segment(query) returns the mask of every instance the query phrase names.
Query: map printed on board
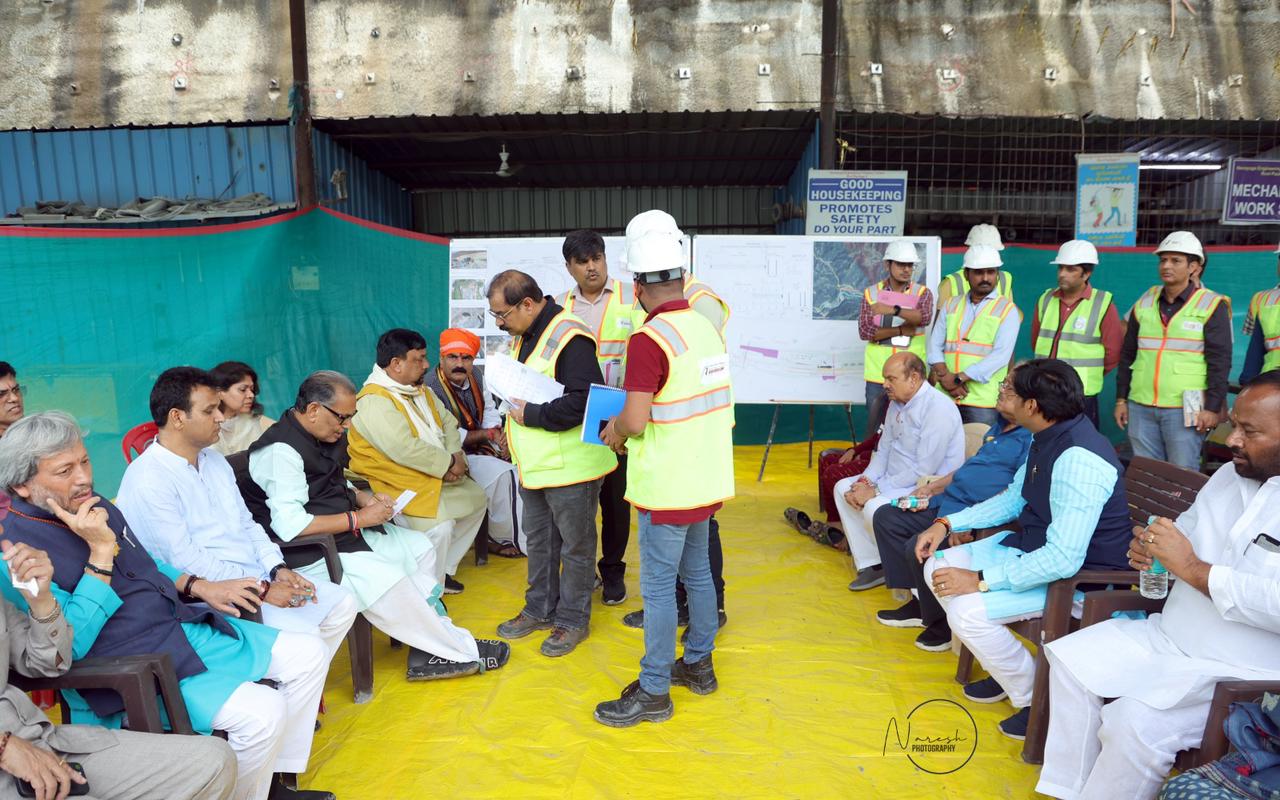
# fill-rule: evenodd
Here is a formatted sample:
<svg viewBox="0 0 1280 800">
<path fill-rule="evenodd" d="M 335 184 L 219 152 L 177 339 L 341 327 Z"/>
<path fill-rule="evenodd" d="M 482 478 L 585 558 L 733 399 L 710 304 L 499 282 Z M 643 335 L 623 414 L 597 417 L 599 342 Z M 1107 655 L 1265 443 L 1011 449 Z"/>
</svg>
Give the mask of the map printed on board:
<svg viewBox="0 0 1280 800">
<path fill-rule="evenodd" d="M 866 345 L 859 339 L 857 321 L 863 290 L 884 277 L 883 250 L 894 237 L 696 236 L 694 244 L 694 273 L 725 299 L 731 309 L 727 338 L 736 403 L 864 403 L 863 355 Z M 915 244 L 920 258 L 916 278 L 936 290 L 941 271 L 941 241 L 936 237 L 903 237 Z"/>
<path fill-rule="evenodd" d="M 482 363 L 486 355 L 508 351 L 511 338 L 499 329 L 489 312 L 485 291 L 494 276 L 508 269 L 515 269 L 531 275 L 544 293 L 557 298 L 575 284 L 567 270 L 562 252 L 563 237 L 543 238 L 457 239 L 450 242 L 449 308 L 449 326 L 468 329 L 482 337 L 482 351 L 477 361 Z M 624 241 L 622 237 L 605 237 L 606 259 L 610 278 L 630 283 L 630 274 L 622 268 L 621 259 Z"/>
</svg>

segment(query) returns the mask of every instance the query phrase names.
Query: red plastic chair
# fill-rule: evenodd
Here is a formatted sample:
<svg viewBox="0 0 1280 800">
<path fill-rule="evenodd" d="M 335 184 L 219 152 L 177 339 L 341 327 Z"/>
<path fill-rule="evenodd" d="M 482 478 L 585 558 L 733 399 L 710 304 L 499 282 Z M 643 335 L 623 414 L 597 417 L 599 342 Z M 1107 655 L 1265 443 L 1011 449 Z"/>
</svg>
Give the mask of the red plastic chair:
<svg viewBox="0 0 1280 800">
<path fill-rule="evenodd" d="M 152 442 L 158 434 L 158 426 L 153 422 L 149 421 L 138 425 L 126 433 L 122 441 L 122 449 L 126 463 L 130 463 L 136 456 L 141 454 Z"/>
</svg>

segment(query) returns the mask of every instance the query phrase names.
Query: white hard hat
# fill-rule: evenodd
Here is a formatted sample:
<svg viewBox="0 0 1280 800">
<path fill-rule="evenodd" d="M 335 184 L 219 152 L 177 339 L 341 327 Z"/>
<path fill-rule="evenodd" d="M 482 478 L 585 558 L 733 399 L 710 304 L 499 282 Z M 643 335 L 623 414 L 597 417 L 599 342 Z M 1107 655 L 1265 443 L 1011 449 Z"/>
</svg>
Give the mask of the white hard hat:
<svg viewBox="0 0 1280 800">
<path fill-rule="evenodd" d="M 1002 261 L 998 251 L 994 247 L 979 244 L 971 246 L 966 250 L 963 259 L 963 269 L 978 269 L 997 268 L 1002 266 Z"/>
<path fill-rule="evenodd" d="M 965 246 L 985 245 L 993 248 L 998 251 L 1005 249 L 999 231 L 995 226 L 988 224 L 978 224 L 971 227 L 965 242 Z"/>
<path fill-rule="evenodd" d="M 684 254 L 679 239 L 660 231 L 651 231 L 645 235 L 629 238 L 626 248 L 625 267 L 642 282 L 662 282 L 682 277 L 684 265 Z M 639 279 L 641 275 L 646 276 L 646 280 Z"/>
<path fill-rule="evenodd" d="M 1098 252 L 1092 242 L 1082 240 L 1070 240 L 1061 245 L 1056 258 L 1049 263 L 1057 265 L 1067 265 L 1072 266 L 1086 264 L 1097 266 L 1099 262 Z"/>
<path fill-rule="evenodd" d="M 625 237 L 629 240 L 652 233 L 659 233 L 668 235 L 674 238 L 682 238 L 683 234 L 672 215 L 662 210 L 653 209 L 636 215 L 628 222 L 625 232 Z"/>
<path fill-rule="evenodd" d="M 1175 252 L 1198 257 L 1203 263 L 1205 256 L 1201 242 L 1194 234 L 1188 231 L 1176 231 L 1166 236 L 1154 252 L 1158 255 L 1164 252 Z"/>
<path fill-rule="evenodd" d="M 917 250 L 914 244 L 905 240 L 897 240 L 890 243 L 886 248 L 883 258 L 884 261 L 891 261 L 914 264 L 919 261 Z"/>
</svg>

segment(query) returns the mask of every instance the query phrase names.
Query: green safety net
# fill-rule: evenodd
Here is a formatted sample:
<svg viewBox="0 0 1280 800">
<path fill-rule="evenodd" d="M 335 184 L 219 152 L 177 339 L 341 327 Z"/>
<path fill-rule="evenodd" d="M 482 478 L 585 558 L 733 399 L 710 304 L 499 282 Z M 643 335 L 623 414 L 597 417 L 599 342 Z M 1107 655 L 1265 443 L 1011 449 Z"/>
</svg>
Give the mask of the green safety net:
<svg viewBox="0 0 1280 800">
<path fill-rule="evenodd" d="M 33 233 L 0 229 L 0 268 L 6 313 L 0 319 L 0 359 L 13 363 L 26 390 L 26 413 L 58 408 L 74 415 L 86 431 L 98 491 L 112 497 L 124 470 L 121 439 L 134 426 L 149 420 L 148 397 L 155 378 L 167 367 L 186 364 L 209 368 L 224 360 L 243 360 L 258 371 L 266 414 L 275 418 L 292 403 L 298 385 L 311 370 L 335 369 L 362 383 L 373 363 L 376 336 L 397 325 L 417 329 L 433 341 L 446 324 L 448 248 L 442 241 L 381 229 L 324 210 L 250 224 L 109 234 L 98 231 L 41 230 Z"/>
</svg>

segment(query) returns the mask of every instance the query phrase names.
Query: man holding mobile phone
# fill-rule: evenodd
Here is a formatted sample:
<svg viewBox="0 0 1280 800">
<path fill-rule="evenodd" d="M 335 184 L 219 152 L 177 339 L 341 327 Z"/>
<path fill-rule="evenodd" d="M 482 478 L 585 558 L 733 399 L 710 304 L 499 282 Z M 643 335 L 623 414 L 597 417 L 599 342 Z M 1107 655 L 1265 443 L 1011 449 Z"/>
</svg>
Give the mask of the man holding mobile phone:
<svg viewBox="0 0 1280 800">
<path fill-rule="evenodd" d="M 106 797 L 117 796 L 117 790 L 127 790 L 130 795 L 210 800 L 230 797 L 235 786 L 236 768 L 235 756 L 225 741 L 216 737 L 170 736 L 109 729 L 88 725 L 56 725 L 16 686 L 6 685 L 0 695 L 0 772 L 0 796 L 10 796 L 5 782 L 14 780 L 19 795 L 49 800 L 91 794 Z M 0 673 L 7 675 L 10 668 L 28 676 L 55 676 L 68 671 L 72 662 L 72 631 L 49 587 L 54 570 L 47 552 L 0 537 L 0 549 L 8 579 L 0 579 L 5 600 L 0 600 Z M 0 522 L 9 514 L 10 497 L 0 492 Z M 25 615 L 9 600 L 20 593 L 30 610 Z M 14 586 L 34 579 L 36 592 Z"/>
</svg>

